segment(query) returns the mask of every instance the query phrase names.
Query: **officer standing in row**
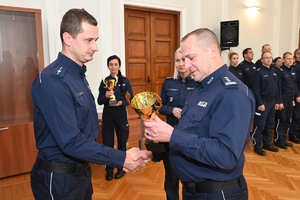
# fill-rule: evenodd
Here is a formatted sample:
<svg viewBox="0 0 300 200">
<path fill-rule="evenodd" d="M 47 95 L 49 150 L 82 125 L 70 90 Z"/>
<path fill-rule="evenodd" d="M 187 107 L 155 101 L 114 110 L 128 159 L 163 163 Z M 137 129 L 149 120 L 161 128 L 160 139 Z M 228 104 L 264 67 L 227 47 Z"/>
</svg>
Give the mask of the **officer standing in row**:
<svg viewBox="0 0 300 200">
<path fill-rule="evenodd" d="M 256 70 L 256 67 L 254 63 L 252 62 L 254 54 L 252 49 L 250 48 L 245 48 L 242 53 L 244 60 L 240 63 L 238 67 L 241 69 L 243 76 L 243 80 L 244 84 L 246 84 L 250 89 L 252 88 L 253 78 L 254 74 Z"/>
<path fill-rule="evenodd" d="M 299 104 L 296 100 L 295 105 L 293 108 L 292 116 L 292 120 L 291 125 L 289 131 L 289 135 L 291 135 L 293 136 L 291 141 L 296 143 L 300 143 L 300 139 L 299 141 L 300 135 L 300 102 Z M 300 92 L 300 49 L 296 49 L 294 52 L 294 57 L 296 60 L 293 66 L 295 69 L 295 70 L 297 77 L 297 87 L 299 94 Z"/>
<path fill-rule="evenodd" d="M 278 153 L 279 149 L 274 147 L 271 143 L 272 139 L 271 132 L 274 127 L 275 121 L 275 110 L 282 108 L 283 104 L 281 103 L 281 99 L 279 87 L 280 87 L 279 80 L 275 69 L 271 68 L 272 60 L 272 52 L 264 52 L 261 56 L 262 65 L 256 72 L 254 76 L 254 81 L 252 86 L 252 90 L 255 96 L 256 104 L 256 108 L 257 108 L 254 119 L 254 129 L 252 137 L 253 139 L 254 152 L 262 156 L 267 155 L 263 149 L 267 150 Z M 263 145 L 261 144 L 263 139 Z"/>
<path fill-rule="evenodd" d="M 129 135 L 129 131 L 128 114 L 127 107 L 129 104 L 125 97 L 126 93 L 129 93 L 131 100 L 133 96 L 132 88 L 130 82 L 126 77 L 122 75 L 120 69 L 121 65 L 121 61 L 119 57 L 115 55 L 113 55 L 107 58 L 107 66 L 111 74 L 101 81 L 99 88 L 98 105 L 104 105 L 102 117 L 102 138 L 103 144 L 109 147 L 114 147 L 114 136 L 116 131 L 118 147 L 117 145 L 118 150 L 125 151 L 127 150 L 127 143 Z M 106 180 L 110 181 L 113 179 L 113 175 L 114 167 L 110 165 L 106 165 Z M 125 173 L 122 168 L 118 168 L 114 178 L 119 179 L 123 177 Z M 114 101 L 110 101 L 111 97 L 114 97 Z M 114 84 L 111 89 L 109 84 Z"/>
<path fill-rule="evenodd" d="M 227 65 L 222 61 L 221 54 L 221 49 L 217 37 L 211 30 L 204 28 L 200 28 L 186 35 L 181 41 L 182 54 L 185 59 L 186 68 L 189 69 L 195 80 L 200 85 L 187 98 L 185 107 L 182 109 L 181 118 L 178 125 L 174 128 L 157 117 L 155 119 L 155 123 L 144 121 L 145 129 L 145 137 L 151 140 L 163 142 L 169 142 L 170 151 L 169 154 L 170 162 L 173 170 L 181 181 L 183 185 L 183 199 L 188 200 L 211 199 L 235 199 L 244 200 L 248 199 L 248 191 L 246 181 L 243 175 L 243 169 L 245 160 L 244 151 L 247 147 L 249 143 L 249 133 L 255 110 L 255 101 L 254 96 L 250 89 L 229 71 Z M 147 160 L 153 157 L 153 153 L 149 151 L 140 151 L 136 158 L 137 159 L 141 158 Z"/>
<path fill-rule="evenodd" d="M 174 73 L 173 77 L 167 77 L 163 84 L 161 92 L 162 106 L 159 111 L 159 113 L 166 116 L 166 122 L 172 126 L 177 125 L 181 117 L 181 113 L 186 101 L 187 96 L 199 85 L 195 82 L 190 74 L 190 71 L 185 68 L 185 60 L 182 56 L 181 50 L 182 49 L 178 48 L 175 53 L 175 66 Z M 169 147 L 167 142 L 167 151 L 164 156 L 163 160 L 165 171 L 165 178 L 164 187 L 166 194 L 166 200 L 179 200 L 179 196 L 178 192 L 179 188 L 179 180 L 177 176 L 173 171 L 169 159 Z"/>
<path fill-rule="evenodd" d="M 269 44 L 265 44 L 262 46 L 261 53 L 268 52 L 272 53 L 272 50 L 270 45 Z M 262 63 L 261 59 L 258 59 L 255 63 L 256 69 L 258 69 L 262 67 Z M 271 69 L 273 66 L 273 64 L 271 64 Z"/>
<path fill-rule="evenodd" d="M 297 79 L 295 70 L 293 64 L 293 54 L 289 52 L 285 52 L 283 55 L 283 64 L 278 72 L 280 83 L 283 106 L 283 109 L 279 111 L 279 119 L 277 123 L 276 135 L 274 141 L 274 145 L 280 148 L 286 149 L 289 147 L 293 146 L 293 144 L 286 141 L 286 135 L 290 127 L 291 120 L 292 114 L 292 108 L 295 103 L 295 100 L 300 103 L 300 99 L 297 87 L 296 86 L 296 79 Z M 290 135 L 289 139 L 290 141 L 298 143 L 295 135 Z"/>
</svg>

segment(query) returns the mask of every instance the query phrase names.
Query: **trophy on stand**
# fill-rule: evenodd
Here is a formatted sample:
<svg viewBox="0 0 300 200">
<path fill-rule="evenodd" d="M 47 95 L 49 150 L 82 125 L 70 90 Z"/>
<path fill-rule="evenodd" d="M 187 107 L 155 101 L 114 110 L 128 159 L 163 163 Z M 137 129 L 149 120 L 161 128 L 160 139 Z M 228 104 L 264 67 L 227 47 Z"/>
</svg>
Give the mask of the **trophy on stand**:
<svg viewBox="0 0 300 200">
<path fill-rule="evenodd" d="M 162 101 L 160 97 L 154 92 L 143 92 L 136 94 L 132 99 L 130 104 L 134 109 L 136 113 L 140 116 L 142 120 L 153 121 L 155 117 L 162 105 Z M 163 142 L 151 141 L 147 139 L 146 138 L 145 145 L 148 151 L 166 152 L 165 143 Z M 129 103 L 128 99 L 130 99 L 130 95 L 129 97 L 127 96 L 126 98 Z"/>
<path fill-rule="evenodd" d="M 107 87 L 110 91 L 114 91 L 114 87 L 115 87 L 118 81 L 118 77 L 116 76 L 115 75 L 115 79 L 105 79 L 104 77 L 103 82 Z M 112 95 L 110 96 L 109 105 L 116 104 L 117 104 L 117 101 L 115 95 Z"/>
</svg>

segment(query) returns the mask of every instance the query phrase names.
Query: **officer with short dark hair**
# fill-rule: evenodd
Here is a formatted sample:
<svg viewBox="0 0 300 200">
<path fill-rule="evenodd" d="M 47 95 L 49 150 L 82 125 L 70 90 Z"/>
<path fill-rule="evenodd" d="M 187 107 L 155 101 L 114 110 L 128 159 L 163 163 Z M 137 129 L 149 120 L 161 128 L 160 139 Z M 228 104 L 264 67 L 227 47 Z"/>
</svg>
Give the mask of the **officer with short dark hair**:
<svg viewBox="0 0 300 200">
<path fill-rule="evenodd" d="M 144 160 L 137 160 L 133 161 L 133 157 L 138 153 L 139 148 L 132 148 L 126 152 L 107 147 L 97 142 L 99 130 L 98 116 L 94 99 L 85 75 L 87 69 L 85 63 L 92 60 L 94 53 L 99 50 L 96 42 L 98 38 L 98 31 L 97 22 L 95 18 L 83 9 L 71 9 L 64 14 L 62 19 L 60 32 L 61 34 L 62 50 L 58 55 L 57 59 L 44 69 L 35 80 L 32 87 L 32 97 L 34 104 L 34 129 L 36 142 L 36 146 L 38 150 L 36 161 L 31 172 L 31 186 L 34 198 L 39 200 L 46 199 L 68 199 L 87 200 L 92 199 L 93 189 L 91 179 L 91 168 L 89 163 L 106 164 L 120 168 L 124 168 L 131 171 L 135 171 L 144 165 Z"/>
<path fill-rule="evenodd" d="M 247 48 L 243 50 L 242 54 L 244 58 L 244 60 L 237 66 L 241 69 L 243 76 L 243 80 L 244 84 L 246 84 L 251 90 L 253 82 L 253 77 L 256 70 L 256 67 L 254 63 L 252 62 L 254 54 L 252 49 L 251 48 Z"/>
<path fill-rule="evenodd" d="M 257 108 L 254 119 L 254 129 L 252 137 L 253 141 L 254 152 L 262 156 L 267 155 L 263 149 L 268 150 L 274 152 L 278 152 L 280 149 L 273 147 L 271 143 L 272 139 L 271 132 L 274 127 L 275 117 L 275 109 L 279 109 L 281 102 L 281 98 L 279 88 L 280 87 L 278 78 L 275 69 L 271 68 L 272 60 L 272 52 L 263 52 L 261 56 L 262 67 L 257 70 L 254 76 L 254 82 L 253 80 L 252 90 L 255 96 L 256 104 L 256 108 Z M 261 144 L 263 139 L 263 145 Z"/>
</svg>

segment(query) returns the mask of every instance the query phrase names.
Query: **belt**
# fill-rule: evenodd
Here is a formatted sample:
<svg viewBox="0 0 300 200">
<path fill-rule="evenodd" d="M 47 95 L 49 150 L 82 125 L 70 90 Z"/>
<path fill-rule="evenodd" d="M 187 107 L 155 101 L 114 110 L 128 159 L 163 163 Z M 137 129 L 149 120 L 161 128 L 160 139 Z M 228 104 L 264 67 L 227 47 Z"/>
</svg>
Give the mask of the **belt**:
<svg viewBox="0 0 300 200">
<path fill-rule="evenodd" d="M 69 174 L 77 172 L 78 166 L 76 163 L 57 163 L 48 161 L 41 159 L 38 165 L 40 168 L 46 171 L 58 173 Z M 83 163 L 81 168 L 79 168 L 79 172 L 85 171 L 90 166 L 89 163 Z"/>
<path fill-rule="evenodd" d="M 264 100 L 267 101 L 271 101 L 275 100 L 275 97 L 260 97 Z"/>
<path fill-rule="evenodd" d="M 295 91 L 293 90 L 284 90 L 281 92 L 289 93 L 293 93 Z"/>
<path fill-rule="evenodd" d="M 183 186 L 188 192 L 192 193 L 196 192 L 201 193 L 209 193 L 218 191 L 225 190 L 239 184 L 239 178 L 237 178 L 227 181 L 215 181 L 209 180 L 201 182 L 192 183 L 186 182 L 182 182 Z"/>
</svg>

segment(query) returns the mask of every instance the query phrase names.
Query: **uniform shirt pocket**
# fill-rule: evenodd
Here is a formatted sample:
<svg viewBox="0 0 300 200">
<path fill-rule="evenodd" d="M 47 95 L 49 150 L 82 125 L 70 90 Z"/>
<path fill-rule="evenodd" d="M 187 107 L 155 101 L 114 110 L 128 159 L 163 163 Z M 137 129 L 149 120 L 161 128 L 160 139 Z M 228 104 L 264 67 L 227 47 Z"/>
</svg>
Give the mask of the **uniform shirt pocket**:
<svg viewBox="0 0 300 200">
<path fill-rule="evenodd" d="M 196 109 L 194 109 L 190 110 L 187 114 L 187 116 L 191 122 L 192 121 L 198 122 L 202 121 L 203 117 L 205 113 L 202 111 L 200 111 Z"/>
<path fill-rule="evenodd" d="M 76 97 L 75 107 L 76 117 L 77 122 L 79 130 L 80 129 L 84 129 L 84 128 L 86 125 L 89 118 L 88 117 L 89 109 L 87 105 L 86 107 L 86 100 L 85 95 L 81 95 L 83 96 Z"/>
</svg>

